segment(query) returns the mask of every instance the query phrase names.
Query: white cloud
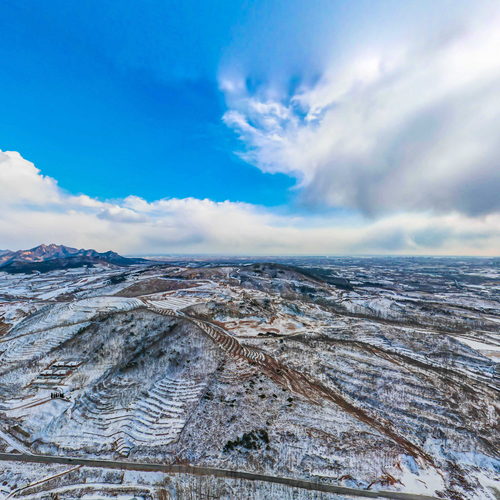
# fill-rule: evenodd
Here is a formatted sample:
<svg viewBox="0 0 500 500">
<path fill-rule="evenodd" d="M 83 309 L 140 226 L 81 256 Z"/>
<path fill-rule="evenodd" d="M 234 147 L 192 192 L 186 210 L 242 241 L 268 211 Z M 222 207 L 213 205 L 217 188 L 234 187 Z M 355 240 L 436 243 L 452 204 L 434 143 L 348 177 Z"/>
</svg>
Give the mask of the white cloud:
<svg viewBox="0 0 500 500">
<path fill-rule="evenodd" d="M 15 152 L 0 152 L 0 180 L 1 198 L 0 203 L 13 205 L 27 203 L 32 204 L 36 204 L 40 203 L 44 204 L 57 202 L 59 195 L 56 182 L 52 179 L 41 175 L 38 169 L 30 162 L 23 159 L 19 153 Z"/>
<path fill-rule="evenodd" d="M 468 8 L 467 17 L 459 26 L 443 26 L 440 32 L 430 34 L 423 25 L 420 40 L 402 40 L 399 45 L 377 50 L 371 47 L 353 56 L 348 64 L 325 67 L 321 77 L 314 84 L 301 88 L 291 97 L 286 93 L 271 100 L 264 83 L 259 90 L 248 91 L 239 84 L 231 85 L 226 76 L 221 87 L 225 92 L 229 108 L 223 120 L 238 132 L 246 147 L 243 157 L 265 172 L 280 172 L 297 177 L 301 199 L 309 204 L 347 207 L 372 216 L 404 211 L 417 213 L 431 211 L 438 214 L 459 212 L 470 215 L 494 213 L 500 209 L 500 57 L 500 10 L 473 14 Z"/>
<path fill-rule="evenodd" d="M 0 248 L 28 248 L 43 242 L 56 242 L 78 247 L 95 248 L 100 251 L 111 249 L 124 253 L 210 253 L 233 254 L 299 254 L 384 253 L 497 254 L 500 247 L 500 214 L 475 217 L 453 214 L 435 216 L 422 213 L 393 215 L 374 222 L 367 222 L 358 217 L 307 217 L 296 215 L 284 216 L 265 208 L 247 204 L 195 199 L 166 199 L 150 202 L 135 196 L 112 202 L 95 199 L 84 195 L 75 196 L 60 189 L 54 179 L 44 176 L 32 164 L 13 152 L 0 152 Z"/>
</svg>

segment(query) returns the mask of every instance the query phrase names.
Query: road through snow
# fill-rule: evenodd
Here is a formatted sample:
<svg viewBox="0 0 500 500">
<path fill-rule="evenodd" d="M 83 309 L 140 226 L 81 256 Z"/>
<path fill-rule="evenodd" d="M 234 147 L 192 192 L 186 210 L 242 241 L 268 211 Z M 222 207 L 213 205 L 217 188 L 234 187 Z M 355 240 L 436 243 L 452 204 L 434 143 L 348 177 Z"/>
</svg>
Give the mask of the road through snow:
<svg viewBox="0 0 500 500">
<path fill-rule="evenodd" d="M 334 493 L 360 497 L 402 500 L 440 500 L 436 497 L 401 492 L 381 491 L 373 491 L 350 488 L 291 478 L 272 476 L 241 471 L 185 465 L 167 465 L 151 463 L 131 462 L 96 459 L 88 459 L 47 455 L 36 455 L 5 453 L 0 453 L 0 461 L 24 462 L 29 463 L 62 464 L 115 469 L 162 472 L 169 474 L 190 474 L 200 476 L 212 476 L 226 478 L 268 482 L 282 484 L 290 487 L 330 493 Z"/>
</svg>

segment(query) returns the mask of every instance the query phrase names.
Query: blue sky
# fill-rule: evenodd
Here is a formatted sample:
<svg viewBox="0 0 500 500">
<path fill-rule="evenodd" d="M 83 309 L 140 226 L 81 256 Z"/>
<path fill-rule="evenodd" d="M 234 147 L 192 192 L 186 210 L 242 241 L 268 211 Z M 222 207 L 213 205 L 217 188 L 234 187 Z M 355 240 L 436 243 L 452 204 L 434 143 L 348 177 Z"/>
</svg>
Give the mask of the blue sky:
<svg viewBox="0 0 500 500">
<path fill-rule="evenodd" d="M 25 246 L 55 239 L 74 245 L 114 247 L 124 252 L 335 253 L 498 253 L 499 234 L 497 106 L 500 77 L 495 2 L 427 1 L 238 1 L 88 0 L 84 2 L 8 0 L 2 2 L 0 20 L 0 110 L 0 151 L 18 151 L 21 158 L 7 154 L 0 162 L 3 187 L 18 193 L 18 200 L 4 194 L 9 201 L 0 219 L 0 246 Z M 129 240 L 110 236 L 114 230 L 130 234 Z M 79 216 L 86 221 L 76 233 L 72 228 Z M 227 233 L 214 226 L 226 220 Z M 29 223 L 20 231 L 20 221 L 39 221 Z"/>
<path fill-rule="evenodd" d="M 0 80 L 0 102 L 5 119 L 0 122 L 0 148 L 21 151 L 28 158 L 35 160 L 44 173 L 56 177 L 63 188 L 100 197 L 120 197 L 133 193 L 151 200 L 166 196 L 185 197 L 207 197 L 217 200 L 231 199 L 273 205 L 287 200 L 287 188 L 294 182 L 283 175 L 264 175 L 232 153 L 237 147 L 235 135 L 220 121 L 224 110 L 224 98 L 218 88 L 217 77 L 220 53 L 231 40 L 231 29 L 246 10 L 244 5 L 234 1 L 200 4 L 196 2 L 72 2 L 52 1 L 48 2 L 14 1 L 3 5 L 0 21 L 0 56 L 7 71 Z"/>
<path fill-rule="evenodd" d="M 218 80 L 221 70 L 245 72 L 250 89 L 261 82 L 292 87 L 303 79 L 314 78 L 321 68 L 325 40 L 336 41 L 337 51 L 342 47 L 341 35 L 350 19 L 357 18 L 360 31 L 367 15 L 377 15 L 373 7 L 361 13 L 363 2 L 347 7 L 344 2 L 249 1 L 229 0 L 175 2 L 171 1 L 90 0 L 86 2 L 10 0 L 3 4 L 0 20 L 0 57 L 6 70 L 0 80 L 0 104 L 5 118 L 0 123 L 0 148 L 20 151 L 46 174 L 57 178 L 61 186 L 69 190 L 105 198 L 126 196 L 132 193 L 152 200 L 164 197 L 207 197 L 218 201 L 229 200 L 271 205 L 283 204 L 290 200 L 289 189 L 295 182 L 283 174 L 267 175 L 233 154 L 240 147 L 233 132 L 220 121 L 227 107 Z M 396 2 L 387 2 L 387 13 L 394 9 Z"/>
</svg>

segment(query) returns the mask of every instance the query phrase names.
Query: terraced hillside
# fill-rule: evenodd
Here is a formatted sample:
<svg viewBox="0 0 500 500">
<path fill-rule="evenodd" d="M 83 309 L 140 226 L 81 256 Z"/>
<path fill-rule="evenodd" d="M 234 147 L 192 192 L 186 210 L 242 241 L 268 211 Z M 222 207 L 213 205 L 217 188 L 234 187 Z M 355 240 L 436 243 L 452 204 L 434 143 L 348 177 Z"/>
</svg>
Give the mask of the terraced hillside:
<svg viewBox="0 0 500 500">
<path fill-rule="evenodd" d="M 404 280 L 400 262 L 372 265 L 347 261 L 343 277 L 341 261 L 308 260 L 284 262 L 173 262 L 163 265 L 116 268 L 110 266 L 33 275 L 0 275 L 2 291 L 0 349 L 0 451 L 50 455 L 68 461 L 74 457 L 108 461 L 110 469 L 79 465 L 78 471 L 53 465 L 18 462 L 15 475 L 10 464 L 0 462 L 0 494 L 31 498 L 57 494 L 62 499 L 93 490 L 81 485 L 92 482 L 102 498 L 122 493 L 149 498 L 196 498 L 197 488 L 214 487 L 221 498 L 313 498 L 313 493 L 283 485 L 274 489 L 261 483 L 236 485 L 229 479 L 175 479 L 170 472 L 112 473 L 120 463 L 194 466 L 306 480 L 352 490 L 344 499 L 374 491 L 401 492 L 450 499 L 494 499 L 499 494 L 498 371 L 500 309 L 499 302 L 500 275 L 495 261 L 433 266 L 431 262 L 410 260 Z M 317 492 L 317 498 L 339 498 L 335 493 Z"/>
</svg>

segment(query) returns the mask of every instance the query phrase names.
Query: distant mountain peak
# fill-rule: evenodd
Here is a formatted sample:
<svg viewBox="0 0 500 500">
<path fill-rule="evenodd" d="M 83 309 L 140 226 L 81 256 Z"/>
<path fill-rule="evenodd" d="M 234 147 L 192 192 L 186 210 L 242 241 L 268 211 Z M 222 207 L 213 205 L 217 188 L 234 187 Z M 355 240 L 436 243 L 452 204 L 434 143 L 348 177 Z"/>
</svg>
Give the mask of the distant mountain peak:
<svg viewBox="0 0 500 500">
<path fill-rule="evenodd" d="M 133 264 L 148 263 L 147 259 L 140 259 L 126 258 L 113 251 L 99 252 L 93 249 L 79 249 L 57 244 L 51 243 L 49 244 L 41 244 L 28 250 L 8 251 L 0 252 L 0 271 L 11 272 L 20 272 L 45 271 L 98 264 L 109 264 L 121 266 L 127 266 Z"/>
<path fill-rule="evenodd" d="M 23 251 L 26 252 L 30 252 L 36 254 L 48 254 L 59 253 L 72 254 L 78 252 L 78 249 L 52 243 L 50 244 L 41 244 L 28 250 Z"/>
</svg>

